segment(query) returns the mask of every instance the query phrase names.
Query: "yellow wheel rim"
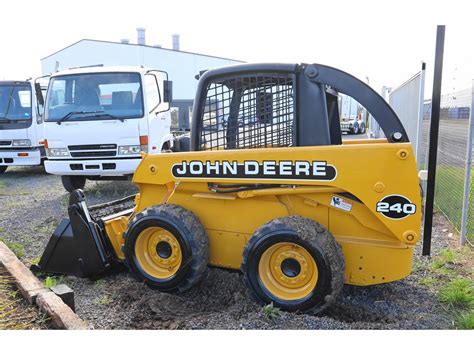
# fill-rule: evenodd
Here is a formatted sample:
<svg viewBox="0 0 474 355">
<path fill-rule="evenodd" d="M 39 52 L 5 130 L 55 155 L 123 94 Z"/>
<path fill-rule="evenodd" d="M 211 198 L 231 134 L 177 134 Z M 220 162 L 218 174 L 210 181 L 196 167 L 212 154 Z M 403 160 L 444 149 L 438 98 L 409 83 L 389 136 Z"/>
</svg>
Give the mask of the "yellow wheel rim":
<svg viewBox="0 0 474 355">
<path fill-rule="evenodd" d="M 297 244 L 288 242 L 281 242 L 273 245 L 266 250 L 262 255 L 259 262 L 259 273 L 260 279 L 264 287 L 272 294 L 276 297 L 283 300 L 297 300 L 302 299 L 310 294 L 316 286 L 318 278 L 318 269 L 315 260 L 305 248 Z"/>
<path fill-rule="evenodd" d="M 140 266 L 146 273 L 155 278 L 162 279 L 166 279 L 174 276 L 179 269 L 182 262 L 182 253 L 180 245 L 175 236 L 170 232 L 164 229 L 157 227 L 150 227 L 141 232 L 137 238 L 135 246 L 135 255 Z"/>
</svg>

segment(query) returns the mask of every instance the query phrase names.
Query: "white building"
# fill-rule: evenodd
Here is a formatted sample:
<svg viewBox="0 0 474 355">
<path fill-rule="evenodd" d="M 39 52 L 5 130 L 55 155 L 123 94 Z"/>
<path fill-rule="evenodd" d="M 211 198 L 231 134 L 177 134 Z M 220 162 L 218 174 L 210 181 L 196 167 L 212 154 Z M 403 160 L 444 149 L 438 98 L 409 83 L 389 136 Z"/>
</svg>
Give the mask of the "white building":
<svg viewBox="0 0 474 355">
<path fill-rule="evenodd" d="M 43 76 L 66 68 L 94 65 L 122 65 L 143 66 L 168 72 L 169 79 L 173 81 L 173 105 L 172 114 L 179 123 L 180 127 L 189 128 L 189 112 L 192 106 L 197 86 L 196 74 L 201 71 L 227 65 L 241 63 L 241 61 L 225 58 L 189 52 L 179 50 L 179 35 L 173 35 L 173 49 L 168 49 L 157 46 L 149 46 L 145 44 L 145 32 L 144 28 L 137 28 L 137 44 L 132 44 L 125 40 L 118 42 L 113 42 L 85 39 L 81 40 L 46 57 L 41 59 Z"/>
</svg>

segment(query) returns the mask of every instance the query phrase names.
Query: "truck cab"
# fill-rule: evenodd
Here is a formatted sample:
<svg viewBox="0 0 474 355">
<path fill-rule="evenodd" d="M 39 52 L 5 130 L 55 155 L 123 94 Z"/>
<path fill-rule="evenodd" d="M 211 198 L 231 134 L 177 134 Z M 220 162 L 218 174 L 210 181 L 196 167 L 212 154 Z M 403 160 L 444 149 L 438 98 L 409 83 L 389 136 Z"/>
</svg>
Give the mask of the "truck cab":
<svg viewBox="0 0 474 355">
<path fill-rule="evenodd" d="M 156 153 L 172 148 L 173 136 L 170 131 L 171 121 L 169 106 L 171 99 L 171 85 L 166 72 L 138 67 L 106 67 L 98 66 L 70 69 L 58 72 L 51 76 L 46 97 L 44 120 L 44 133 L 46 150 L 48 159 L 45 164 L 46 171 L 51 174 L 60 175 L 65 189 L 69 191 L 84 187 L 86 180 L 110 180 L 130 178 L 141 160 L 141 152 Z"/>
<path fill-rule="evenodd" d="M 43 127 L 41 114 L 42 108 L 42 95 L 40 85 L 38 88 L 41 99 L 37 100 L 39 96 L 35 95 L 35 84 L 31 81 L 0 81 L 0 174 L 5 172 L 9 166 L 31 166 L 40 165 L 45 157 L 45 150 L 43 145 L 39 143 L 42 138 L 43 132 Z"/>
</svg>

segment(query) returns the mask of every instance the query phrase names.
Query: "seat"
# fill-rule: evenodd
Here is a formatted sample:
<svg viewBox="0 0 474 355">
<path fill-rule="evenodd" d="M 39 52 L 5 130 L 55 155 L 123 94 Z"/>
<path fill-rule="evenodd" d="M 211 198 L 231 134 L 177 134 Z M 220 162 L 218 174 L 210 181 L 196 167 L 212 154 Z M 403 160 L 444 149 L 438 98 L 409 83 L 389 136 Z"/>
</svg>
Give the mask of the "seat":
<svg viewBox="0 0 474 355">
<path fill-rule="evenodd" d="M 119 91 L 117 92 L 113 92 L 112 95 L 112 107 L 115 109 L 121 108 L 125 108 L 129 109 L 133 108 L 133 95 L 132 91 Z"/>
</svg>

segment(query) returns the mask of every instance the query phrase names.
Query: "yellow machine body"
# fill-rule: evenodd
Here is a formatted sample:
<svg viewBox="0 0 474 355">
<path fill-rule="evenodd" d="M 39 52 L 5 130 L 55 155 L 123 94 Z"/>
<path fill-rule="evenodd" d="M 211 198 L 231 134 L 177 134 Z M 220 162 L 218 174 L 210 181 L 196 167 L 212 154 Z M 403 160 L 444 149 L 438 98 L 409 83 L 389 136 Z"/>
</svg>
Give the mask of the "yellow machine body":
<svg viewBox="0 0 474 355">
<path fill-rule="evenodd" d="M 197 151 L 144 156 L 132 179 L 140 191 L 136 199 L 136 207 L 132 216 L 119 216 L 105 220 L 106 233 L 119 259 L 125 259 L 121 249 L 128 222 L 133 216 L 149 207 L 160 204 L 177 204 L 194 213 L 200 220 L 209 236 L 210 254 L 210 264 L 219 267 L 240 269 L 244 247 L 252 235 L 259 227 L 273 219 L 293 215 L 309 218 L 325 226 L 334 236 L 342 248 L 345 260 L 345 283 L 357 285 L 373 285 L 397 280 L 411 274 L 413 248 L 420 236 L 421 208 L 421 197 L 415 161 L 410 143 L 389 143 L 384 140 L 354 140 L 339 145 L 231 150 Z M 307 179 L 283 179 L 240 177 L 211 178 L 207 177 L 178 177 L 173 174 L 173 167 L 193 162 L 205 164 L 221 164 L 226 161 L 241 164 L 251 161 L 260 165 L 268 161 L 293 165 L 299 162 L 324 162 L 336 169 L 335 177 L 330 182 Z M 411 212 L 402 218 L 391 218 L 377 210 L 381 201 L 390 196 L 401 196 L 412 205 Z M 208 183 L 221 184 L 273 184 L 278 187 L 225 193 L 210 190 Z"/>
</svg>

